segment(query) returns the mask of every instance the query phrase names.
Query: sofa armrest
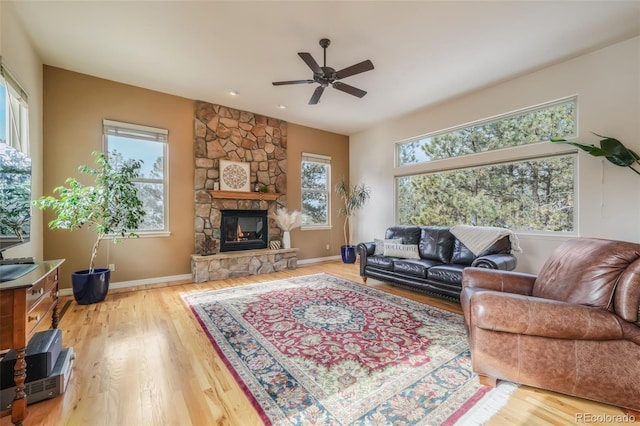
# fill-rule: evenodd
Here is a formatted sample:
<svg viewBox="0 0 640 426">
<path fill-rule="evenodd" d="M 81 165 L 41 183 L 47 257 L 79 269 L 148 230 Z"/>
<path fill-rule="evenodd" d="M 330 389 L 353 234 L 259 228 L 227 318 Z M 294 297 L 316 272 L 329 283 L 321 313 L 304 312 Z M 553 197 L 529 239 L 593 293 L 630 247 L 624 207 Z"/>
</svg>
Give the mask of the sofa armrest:
<svg viewBox="0 0 640 426">
<path fill-rule="evenodd" d="M 490 269 L 497 269 L 509 271 L 513 270 L 517 265 L 517 259 L 514 255 L 510 254 L 490 254 L 492 255 L 487 255 L 476 258 L 470 266 L 475 267 Z"/>
<path fill-rule="evenodd" d="M 526 295 L 531 295 L 533 286 L 536 279 L 535 275 L 516 272 L 473 267 L 464 268 L 462 282 L 462 288 L 477 288 L 517 294 Z"/>
<path fill-rule="evenodd" d="M 478 291 L 473 294 L 470 301 L 470 326 L 493 331 L 562 339 L 591 340 L 611 340 L 626 338 L 616 315 L 611 312 L 602 309 L 552 300 L 520 295 L 488 291 Z"/>
<path fill-rule="evenodd" d="M 375 242 L 361 242 L 363 243 L 359 243 L 357 247 L 358 251 L 362 254 L 369 255 L 373 255 L 375 251 L 375 246 L 376 246 Z"/>
<path fill-rule="evenodd" d="M 373 255 L 375 251 L 375 242 L 362 242 L 357 245 L 357 250 L 359 255 L 360 261 L 360 276 L 364 277 L 365 273 L 365 269 L 367 256 Z"/>
</svg>

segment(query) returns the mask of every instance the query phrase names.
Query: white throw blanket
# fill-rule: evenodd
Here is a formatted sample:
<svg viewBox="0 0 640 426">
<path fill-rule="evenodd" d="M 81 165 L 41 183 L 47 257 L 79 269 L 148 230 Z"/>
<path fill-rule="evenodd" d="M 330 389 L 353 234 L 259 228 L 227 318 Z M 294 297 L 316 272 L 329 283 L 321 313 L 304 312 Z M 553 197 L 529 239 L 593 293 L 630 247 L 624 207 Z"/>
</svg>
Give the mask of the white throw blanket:
<svg viewBox="0 0 640 426">
<path fill-rule="evenodd" d="M 507 235 L 510 239 L 512 251 L 522 252 L 517 236 L 511 231 L 505 228 L 493 227 L 480 227 L 464 225 L 456 225 L 450 228 L 450 232 L 457 238 L 471 251 L 477 256 L 479 255 L 497 241 Z"/>
</svg>

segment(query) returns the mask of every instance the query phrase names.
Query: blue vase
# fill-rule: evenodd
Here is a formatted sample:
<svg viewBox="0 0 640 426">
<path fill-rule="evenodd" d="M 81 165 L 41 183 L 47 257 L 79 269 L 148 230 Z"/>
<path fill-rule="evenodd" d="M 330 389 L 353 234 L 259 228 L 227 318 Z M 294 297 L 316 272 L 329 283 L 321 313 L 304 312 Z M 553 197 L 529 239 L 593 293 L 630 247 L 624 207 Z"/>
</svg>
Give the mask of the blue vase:
<svg viewBox="0 0 640 426">
<path fill-rule="evenodd" d="M 343 263 L 354 264 L 357 258 L 357 253 L 356 246 L 352 245 L 345 245 L 341 246 L 341 255 Z"/>
<path fill-rule="evenodd" d="M 91 304 L 100 302 L 105 299 L 109 289 L 110 271 L 108 268 L 97 268 L 90 274 L 88 269 L 72 273 L 72 284 L 74 297 L 77 303 L 83 305 Z"/>
</svg>

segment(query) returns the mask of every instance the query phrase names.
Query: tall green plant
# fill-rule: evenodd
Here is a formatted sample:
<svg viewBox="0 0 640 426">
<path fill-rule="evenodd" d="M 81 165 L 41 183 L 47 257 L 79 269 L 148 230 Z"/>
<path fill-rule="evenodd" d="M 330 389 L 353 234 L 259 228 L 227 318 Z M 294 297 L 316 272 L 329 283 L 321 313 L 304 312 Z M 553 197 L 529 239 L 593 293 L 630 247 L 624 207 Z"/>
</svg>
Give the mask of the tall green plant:
<svg viewBox="0 0 640 426">
<path fill-rule="evenodd" d="M 355 213 L 358 210 L 363 207 L 370 197 L 370 189 L 363 184 L 348 186 L 343 178 L 335 187 L 335 191 L 339 195 L 343 202 L 343 207 L 339 208 L 339 213 L 345 217 L 344 228 L 344 232 L 345 242 L 347 246 L 351 245 L 352 235 L 351 222 L 351 218 Z"/>
<path fill-rule="evenodd" d="M 589 154 L 596 157 L 604 157 L 610 162 L 621 167 L 627 167 L 640 176 L 640 171 L 632 166 L 640 166 L 640 156 L 635 152 L 627 148 L 617 139 L 592 133 L 597 136 L 603 138 L 600 142 L 600 148 L 593 145 L 586 145 L 575 142 L 571 142 L 561 138 L 551 138 L 550 141 L 552 142 L 569 144 L 583 150 Z"/>
<path fill-rule="evenodd" d="M 94 178 L 94 186 L 86 186 L 71 177 L 66 180 L 67 187 L 61 186 L 54 189 L 54 194 L 58 193 L 60 197 L 44 196 L 32 203 L 41 209 L 52 209 L 57 217 L 47 225 L 52 229 L 68 229 L 72 231 L 87 226 L 96 233 L 97 239 L 93 246 L 89 266 L 89 273 L 94 272 L 94 263 L 100 243 L 107 236 L 113 236 L 113 243 L 119 243 L 118 237 L 127 238 L 139 236 L 132 231 L 138 229 L 146 213 L 142 208 L 143 204 L 138 195 L 138 190 L 132 180 L 139 176 L 142 161 L 134 160 L 123 161 L 121 156 L 114 150 L 108 158 L 103 152 L 93 152 L 97 167 L 93 169 L 84 165 L 78 167 L 78 171 Z"/>
</svg>

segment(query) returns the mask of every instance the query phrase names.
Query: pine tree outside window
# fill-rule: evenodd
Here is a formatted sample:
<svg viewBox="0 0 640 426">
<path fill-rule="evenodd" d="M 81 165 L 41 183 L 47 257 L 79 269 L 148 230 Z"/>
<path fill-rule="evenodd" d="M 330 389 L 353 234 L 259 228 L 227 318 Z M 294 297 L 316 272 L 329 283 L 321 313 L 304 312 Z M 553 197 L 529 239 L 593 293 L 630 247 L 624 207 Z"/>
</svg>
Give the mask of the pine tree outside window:
<svg viewBox="0 0 640 426">
<path fill-rule="evenodd" d="M 331 157 L 315 154 L 303 153 L 301 165 L 301 191 L 303 220 L 302 229 L 322 229 L 331 227 L 330 218 L 331 161 Z"/>
<path fill-rule="evenodd" d="M 516 231 L 552 233 L 572 233 L 575 228 L 575 179 L 577 155 L 571 149 L 560 153 L 548 142 L 551 137 L 571 138 L 576 136 L 576 120 L 577 98 L 569 98 L 499 117 L 398 143 L 396 147 L 396 220 L 398 224 L 432 225 L 451 226 L 457 224 L 505 227 Z"/>
</svg>

